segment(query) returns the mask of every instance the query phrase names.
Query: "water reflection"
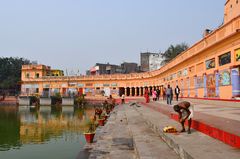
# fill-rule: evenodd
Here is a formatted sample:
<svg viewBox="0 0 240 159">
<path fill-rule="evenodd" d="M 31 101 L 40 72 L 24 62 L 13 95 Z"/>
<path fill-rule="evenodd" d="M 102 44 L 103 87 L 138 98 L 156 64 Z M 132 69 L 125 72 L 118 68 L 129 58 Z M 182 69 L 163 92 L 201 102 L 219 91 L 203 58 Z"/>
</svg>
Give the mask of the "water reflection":
<svg viewBox="0 0 240 159">
<path fill-rule="evenodd" d="M 4 106 L 0 108 L 0 151 L 11 151 L 11 149 L 21 149 L 21 146 L 32 144 L 34 145 L 45 144 L 49 144 L 58 139 L 71 140 L 75 141 L 78 140 L 84 129 L 84 121 L 90 116 L 94 114 L 93 109 L 85 109 L 73 107 L 55 106 L 27 107 L 29 106 L 24 107 Z"/>
<path fill-rule="evenodd" d="M 20 137 L 20 126 L 21 124 L 20 119 L 18 115 L 18 111 L 17 107 L 13 106 L 9 106 L 3 107 L 1 105 L 0 110 L 0 151 L 4 151 L 8 150 L 12 147 L 13 147 L 17 148 L 21 146 Z"/>
</svg>

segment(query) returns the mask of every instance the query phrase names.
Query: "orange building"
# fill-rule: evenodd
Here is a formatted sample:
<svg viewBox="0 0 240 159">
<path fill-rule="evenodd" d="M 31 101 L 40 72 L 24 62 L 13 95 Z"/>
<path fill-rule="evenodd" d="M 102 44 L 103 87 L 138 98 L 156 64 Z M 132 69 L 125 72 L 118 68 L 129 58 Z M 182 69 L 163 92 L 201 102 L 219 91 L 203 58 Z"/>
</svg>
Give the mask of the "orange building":
<svg viewBox="0 0 240 159">
<path fill-rule="evenodd" d="M 187 50 L 179 55 L 164 66 L 158 70 L 144 73 L 122 74 L 106 75 L 84 76 L 66 76 L 58 77 L 46 76 L 48 71 L 48 67 L 43 65 L 39 65 L 36 67 L 32 65 L 24 65 L 22 68 L 22 95 L 30 94 L 35 91 L 41 95 L 49 95 L 58 92 L 64 96 L 77 93 L 79 94 L 84 93 L 90 96 L 110 95 L 111 94 L 116 96 L 124 93 L 128 96 L 142 96 L 145 88 L 153 89 L 160 88 L 161 90 L 169 84 L 174 88 L 178 85 L 181 90 L 181 97 L 229 99 L 235 99 L 240 96 L 240 78 L 239 74 L 240 68 L 240 2 L 237 0 L 227 0 L 224 13 L 224 24 L 220 27 L 204 36 L 204 38 L 199 41 Z"/>
</svg>

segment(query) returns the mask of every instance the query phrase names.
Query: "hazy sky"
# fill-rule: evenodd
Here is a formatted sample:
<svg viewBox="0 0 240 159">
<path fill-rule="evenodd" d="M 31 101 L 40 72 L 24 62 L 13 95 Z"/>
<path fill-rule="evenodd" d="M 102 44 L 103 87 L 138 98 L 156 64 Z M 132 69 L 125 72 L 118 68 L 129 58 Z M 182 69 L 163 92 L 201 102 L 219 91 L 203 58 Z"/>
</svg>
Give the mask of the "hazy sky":
<svg viewBox="0 0 240 159">
<path fill-rule="evenodd" d="M 97 62 L 106 63 L 108 62 L 118 64 L 122 62 L 140 62 L 140 52 L 148 51 L 153 52 L 165 51 L 170 44 L 175 44 L 185 42 L 191 45 L 201 39 L 204 29 L 208 28 L 213 29 L 218 27 L 223 21 L 224 4 L 226 0 L 203 0 L 199 1 L 195 0 L 0 0 L 0 57 L 7 57 L 11 56 L 18 57 L 23 57 L 31 60 L 35 60 L 40 63 L 52 66 L 52 68 L 80 70 L 83 73 Z"/>
</svg>

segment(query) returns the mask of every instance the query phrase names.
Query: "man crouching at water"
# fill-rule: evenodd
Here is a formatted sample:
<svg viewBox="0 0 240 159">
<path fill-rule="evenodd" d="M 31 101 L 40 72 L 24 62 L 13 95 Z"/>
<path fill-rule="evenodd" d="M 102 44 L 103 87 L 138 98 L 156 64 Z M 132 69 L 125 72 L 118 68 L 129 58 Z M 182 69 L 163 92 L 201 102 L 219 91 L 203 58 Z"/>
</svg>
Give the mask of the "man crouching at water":
<svg viewBox="0 0 240 159">
<path fill-rule="evenodd" d="M 189 102 L 185 101 L 184 101 L 182 102 L 181 102 L 176 105 L 175 104 L 173 108 L 179 115 L 179 122 L 181 123 L 182 127 L 182 128 L 181 132 L 185 132 L 185 129 L 184 124 L 186 119 L 188 119 L 188 134 L 191 134 L 190 127 L 191 129 L 191 125 L 193 114 L 193 107 Z"/>
</svg>

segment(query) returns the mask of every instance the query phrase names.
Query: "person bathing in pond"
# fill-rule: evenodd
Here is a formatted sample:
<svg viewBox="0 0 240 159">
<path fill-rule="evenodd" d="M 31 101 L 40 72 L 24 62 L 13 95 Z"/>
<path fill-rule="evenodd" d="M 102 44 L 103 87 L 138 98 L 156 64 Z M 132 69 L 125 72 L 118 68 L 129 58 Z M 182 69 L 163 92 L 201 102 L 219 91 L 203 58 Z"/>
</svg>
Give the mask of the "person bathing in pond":
<svg viewBox="0 0 240 159">
<path fill-rule="evenodd" d="M 193 113 L 193 106 L 189 103 L 191 102 L 184 101 L 182 102 L 181 102 L 176 105 L 175 104 L 173 108 L 179 115 L 179 122 L 181 123 L 182 127 L 182 128 L 181 132 L 185 132 L 185 129 L 184 124 L 187 119 L 188 121 L 188 134 L 191 134 L 191 129 L 190 131 L 192 121 Z"/>
</svg>

